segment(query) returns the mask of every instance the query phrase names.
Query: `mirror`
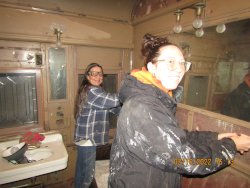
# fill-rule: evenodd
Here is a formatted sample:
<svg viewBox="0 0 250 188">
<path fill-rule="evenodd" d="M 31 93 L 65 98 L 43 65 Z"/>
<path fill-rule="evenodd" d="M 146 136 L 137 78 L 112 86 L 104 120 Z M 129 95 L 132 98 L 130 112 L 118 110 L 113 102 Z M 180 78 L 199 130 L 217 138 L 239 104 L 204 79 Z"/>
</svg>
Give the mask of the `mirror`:
<svg viewBox="0 0 250 188">
<path fill-rule="evenodd" d="M 244 77 L 249 70 L 250 64 L 250 55 L 249 51 L 250 47 L 250 19 L 247 19 L 225 24 L 226 28 L 221 27 L 218 33 L 218 26 L 216 32 L 216 26 L 204 28 L 204 35 L 201 37 L 195 37 L 195 31 L 189 31 L 178 34 L 174 34 L 169 37 L 170 41 L 181 46 L 187 59 L 192 62 L 191 70 L 187 72 L 181 84 L 184 86 L 184 95 L 182 103 L 220 113 L 228 93 L 237 88 L 239 84 L 243 82 Z M 224 30 L 224 32 L 219 33 Z"/>
<path fill-rule="evenodd" d="M 51 94 L 50 92 L 50 97 L 52 100 L 65 99 L 66 99 L 67 82 L 66 77 L 67 77 L 66 72 L 66 68 L 65 49 L 63 48 L 49 48 L 49 68 L 50 84 L 50 88 Z"/>
</svg>

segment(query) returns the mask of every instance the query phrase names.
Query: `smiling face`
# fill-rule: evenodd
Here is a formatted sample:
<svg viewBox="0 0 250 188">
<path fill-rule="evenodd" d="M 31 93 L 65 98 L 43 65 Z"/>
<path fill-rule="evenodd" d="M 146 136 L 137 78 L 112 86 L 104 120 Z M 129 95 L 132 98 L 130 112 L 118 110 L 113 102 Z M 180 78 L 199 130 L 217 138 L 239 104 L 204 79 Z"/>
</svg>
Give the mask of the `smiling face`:
<svg viewBox="0 0 250 188">
<path fill-rule="evenodd" d="M 163 86 L 168 90 L 172 90 L 177 88 L 183 77 L 185 72 L 185 60 L 181 51 L 179 48 L 173 45 L 170 45 L 162 47 L 159 50 L 159 56 L 155 58 L 156 64 L 148 63 L 148 70 L 154 75 L 155 75 L 156 79 L 160 80 Z"/>
<path fill-rule="evenodd" d="M 96 86 L 100 86 L 103 82 L 103 73 L 101 68 L 97 66 L 93 67 L 92 67 L 88 73 L 87 78 L 91 85 Z"/>
</svg>

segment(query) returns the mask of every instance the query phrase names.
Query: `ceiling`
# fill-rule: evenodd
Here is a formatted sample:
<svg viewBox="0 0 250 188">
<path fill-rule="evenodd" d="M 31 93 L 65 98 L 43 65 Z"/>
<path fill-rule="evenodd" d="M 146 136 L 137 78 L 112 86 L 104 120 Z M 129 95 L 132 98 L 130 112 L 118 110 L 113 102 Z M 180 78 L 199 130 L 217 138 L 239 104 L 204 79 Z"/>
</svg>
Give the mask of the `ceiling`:
<svg viewBox="0 0 250 188">
<path fill-rule="evenodd" d="M 83 16 L 92 16 L 105 18 L 109 18 L 117 20 L 130 22 L 131 18 L 131 13 L 133 9 L 134 5 L 138 0 L 72 0 L 34 0 L 21 0 L 23 1 L 17 0 L 0 0 L 0 6 L 12 6 L 10 7 L 16 6 L 26 8 L 36 8 L 36 10 L 40 9 L 40 11 L 56 11 L 62 13 L 67 12 L 65 13 L 70 13 L 77 14 Z"/>
</svg>

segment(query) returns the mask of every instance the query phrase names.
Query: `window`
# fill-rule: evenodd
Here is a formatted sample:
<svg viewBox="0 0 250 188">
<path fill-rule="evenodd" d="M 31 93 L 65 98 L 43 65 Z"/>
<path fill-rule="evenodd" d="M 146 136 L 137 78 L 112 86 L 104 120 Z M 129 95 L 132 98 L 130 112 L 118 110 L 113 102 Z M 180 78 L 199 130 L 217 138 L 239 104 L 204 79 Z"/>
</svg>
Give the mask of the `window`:
<svg viewBox="0 0 250 188">
<path fill-rule="evenodd" d="M 206 107 L 207 93 L 209 81 L 209 77 L 200 75 L 201 76 L 196 75 L 192 75 L 190 76 L 189 77 L 189 85 L 187 95 L 187 104 L 193 106 L 199 107 L 202 108 Z"/>
<path fill-rule="evenodd" d="M 11 70 L 5 69 L 0 71 L 0 129 L 10 130 L 17 131 L 22 128 L 41 128 L 42 124 L 42 114 L 41 110 L 43 110 L 41 101 L 42 101 L 40 78 L 40 70 Z M 1 131 L 1 135 L 2 133 L 5 131 Z"/>
</svg>

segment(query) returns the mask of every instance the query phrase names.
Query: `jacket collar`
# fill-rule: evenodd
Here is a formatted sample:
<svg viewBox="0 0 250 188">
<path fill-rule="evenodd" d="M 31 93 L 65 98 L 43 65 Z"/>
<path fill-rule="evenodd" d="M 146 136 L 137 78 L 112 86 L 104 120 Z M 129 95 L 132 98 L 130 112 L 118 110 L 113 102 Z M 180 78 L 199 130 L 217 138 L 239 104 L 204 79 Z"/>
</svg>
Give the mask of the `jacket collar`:
<svg viewBox="0 0 250 188">
<path fill-rule="evenodd" d="M 145 84 L 135 78 L 134 76 L 128 75 L 125 80 L 124 79 L 121 89 L 120 87 L 119 96 L 121 101 L 124 102 L 129 98 L 130 98 L 137 95 L 145 95 L 152 96 L 152 97 L 160 99 L 165 105 L 171 107 L 176 106 L 177 101 L 176 100 L 175 96 L 173 97 L 161 90 L 157 87 L 153 85 L 147 84 Z M 183 90 L 181 89 L 180 89 L 181 91 Z"/>
<path fill-rule="evenodd" d="M 153 85 L 157 87 L 161 90 L 165 92 L 166 93 L 167 93 L 171 96 L 172 96 L 172 92 L 171 90 L 167 90 L 162 84 L 161 81 L 160 81 L 153 76 L 149 71 L 147 71 L 145 67 L 142 67 L 142 70 L 140 70 L 136 69 L 131 72 L 131 75 L 135 77 L 137 77 L 135 78 L 145 84 L 148 84 Z"/>
</svg>

